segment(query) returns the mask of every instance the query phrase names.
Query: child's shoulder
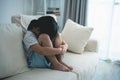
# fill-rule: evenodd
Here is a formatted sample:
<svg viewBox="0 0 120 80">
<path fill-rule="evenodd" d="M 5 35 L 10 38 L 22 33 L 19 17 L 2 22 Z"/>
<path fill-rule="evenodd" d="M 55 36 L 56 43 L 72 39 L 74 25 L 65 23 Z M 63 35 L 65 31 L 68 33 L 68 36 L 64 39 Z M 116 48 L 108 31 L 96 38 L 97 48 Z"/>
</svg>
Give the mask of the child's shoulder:
<svg viewBox="0 0 120 80">
<path fill-rule="evenodd" d="M 31 31 L 27 31 L 25 34 L 25 35 L 30 36 L 30 35 L 34 35 L 35 34 Z"/>
<path fill-rule="evenodd" d="M 25 35 L 24 34 L 24 38 L 33 38 L 31 37 L 35 38 L 35 34 L 31 31 L 27 31 Z"/>
</svg>

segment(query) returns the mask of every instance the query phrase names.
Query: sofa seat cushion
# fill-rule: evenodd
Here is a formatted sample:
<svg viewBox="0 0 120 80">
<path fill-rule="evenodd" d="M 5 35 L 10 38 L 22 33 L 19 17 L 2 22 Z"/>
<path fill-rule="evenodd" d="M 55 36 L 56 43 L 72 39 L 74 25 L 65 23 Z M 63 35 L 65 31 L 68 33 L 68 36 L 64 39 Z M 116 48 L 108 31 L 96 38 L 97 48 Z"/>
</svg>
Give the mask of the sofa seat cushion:
<svg viewBox="0 0 120 80">
<path fill-rule="evenodd" d="M 79 76 L 79 80 L 92 80 L 92 78 L 94 75 L 95 71 L 98 61 L 98 54 L 95 52 L 84 52 L 84 54 L 74 54 L 70 52 L 67 52 L 64 57 L 63 60 L 63 61 L 69 65 L 71 65 L 73 68 L 73 72 L 77 73 Z"/>
<path fill-rule="evenodd" d="M 4 80 L 77 80 L 76 74 L 75 74 L 71 72 L 64 72 L 55 70 L 45 69 L 33 69 L 33 70 L 26 72 L 25 72 L 21 74 L 19 74 L 15 76 L 11 77 L 7 79 Z"/>
</svg>

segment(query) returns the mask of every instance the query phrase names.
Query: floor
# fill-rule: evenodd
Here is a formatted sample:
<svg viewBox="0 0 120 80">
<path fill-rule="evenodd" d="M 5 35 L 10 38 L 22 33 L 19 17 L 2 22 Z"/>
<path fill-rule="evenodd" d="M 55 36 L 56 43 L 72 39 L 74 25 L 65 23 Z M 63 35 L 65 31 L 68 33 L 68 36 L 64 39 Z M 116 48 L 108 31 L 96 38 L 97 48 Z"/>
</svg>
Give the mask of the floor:
<svg viewBox="0 0 120 80">
<path fill-rule="evenodd" d="M 120 80 L 120 62 L 118 63 L 119 62 L 115 62 L 103 61 L 101 60 L 96 68 L 96 73 L 93 79 L 94 80 Z"/>
</svg>

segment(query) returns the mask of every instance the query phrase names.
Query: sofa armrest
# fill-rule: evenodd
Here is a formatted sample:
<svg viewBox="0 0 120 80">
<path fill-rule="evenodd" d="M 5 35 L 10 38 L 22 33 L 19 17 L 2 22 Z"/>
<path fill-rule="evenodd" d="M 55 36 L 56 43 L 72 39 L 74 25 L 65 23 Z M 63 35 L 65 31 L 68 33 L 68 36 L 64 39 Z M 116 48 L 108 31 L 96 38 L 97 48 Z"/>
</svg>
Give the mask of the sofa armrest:
<svg viewBox="0 0 120 80">
<path fill-rule="evenodd" d="M 85 51 L 93 52 L 97 52 L 98 50 L 98 41 L 94 39 L 90 39 L 85 47 Z"/>
</svg>

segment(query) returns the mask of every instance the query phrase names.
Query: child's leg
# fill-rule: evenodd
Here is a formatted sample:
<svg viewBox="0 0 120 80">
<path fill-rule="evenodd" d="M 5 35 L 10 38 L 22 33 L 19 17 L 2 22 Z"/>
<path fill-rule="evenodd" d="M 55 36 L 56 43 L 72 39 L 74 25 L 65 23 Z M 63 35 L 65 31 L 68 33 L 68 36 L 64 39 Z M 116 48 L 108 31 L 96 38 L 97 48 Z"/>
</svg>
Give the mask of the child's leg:
<svg viewBox="0 0 120 80">
<path fill-rule="evenodd" d="M 51 67 L 53 69 L 64 71 L 70 71 L 69 68 L 68 68 L 62 64 L 58 61 L 55 55 L 51 56 L 46 56 L 46 57 L 51 63 L 52 64 Z M 53 45 L 51 41 L 49 36 L 46 34 L 42 34 L 39 36 L 39 40 L 38 38 L 39 42 L 43 45 L 41 46 L 48 47 L 53 47 Z M 49 54 L 49 53 L 48 52 L 48 54 Z"/>
<path fill-rule="evenodd" d="M 62 38 L 59 36 L 57 36 L 54 43 L 54 47 L 59 48 L 62 43 Z M 56 56 L 58 60 L 58 61 L 62 61 L 62 56 L 64 55 L 56 55 Z"/>
<path fill-rule="evenodd" d="M 72 67 L 67 65 L 67 64 L 62 61 L 62 59 L 63 55 L 56 55 L 57 58 L 60 63 L 67 67 L 71 70 L 73 70 L 73 68 Z M 62 43 L 62 38 L 60 36 L 56 37 L 56 39 L 54 45 L 56 47 L 60 47 L 60 46 Z"/>
</svg>

